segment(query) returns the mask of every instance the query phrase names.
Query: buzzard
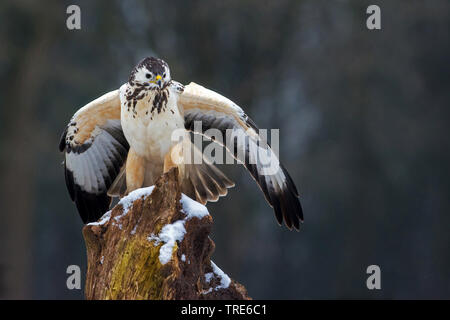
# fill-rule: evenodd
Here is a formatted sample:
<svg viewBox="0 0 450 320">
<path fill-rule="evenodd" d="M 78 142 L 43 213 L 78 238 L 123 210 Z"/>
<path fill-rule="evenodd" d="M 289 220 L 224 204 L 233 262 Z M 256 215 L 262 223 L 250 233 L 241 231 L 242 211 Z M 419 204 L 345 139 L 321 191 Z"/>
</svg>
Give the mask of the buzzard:
<svg viewBox="0 0 450 320">
<path fill-rule="evenodd" d="M 192 144 L 190 137 L 191 133 L 203 135 L 218 143 L 222 143 L 209 133 L 212 128 L 224 133 L 234 134 L 234 148 L 227 149 L 239 162 L 243 163 L 263 192 L 268 203 L 273 207 L 277 221 L 280 225 L 284 222 L 289 229 L 298 228 L 303 219 L 298 191 L 287 171 L 281 164 L 269 145 L 263 144 L 257 127 L 238 105 L 219 94 L 194 83 L 185 86 L 171 79 L 170 69 L 167 63 L 157 58 L 149 57 L 142 60 L 132 71 L 128 81 L 117 90 L 107 93 L 84 106 L 75 113 L 61 136 L 59 148 L 64 154 L 64 166 L 67 189 L 84 223 L 96 221 L 108 210 L 113 197 L 120 197 L 138 188 L 153 185 L 156 179 L 164 172 L 175 166 L 179 168 L 179 182 L 183 192 L 203 204 L 209 201 L 217 201 L 219 197 L 227 195 L 227 189 L 235 185 L 212 162 L 202 156 L 201 162 L 189 161 L 182 157 L 174 160 L 174 155 L 184 154 L 181 150 L 192 149 L 197 156 L 200 150 Z M 260 148 L 276 161 L 276 170 L 269 174 L 265 173 L 256 152 Z M 181 141 L 174 141 L 173 133 L 177 130 L 185 136 Z M 237 157 L 240 149 L 244 150 L 243 157 Z M 200 122 L 202 126 L 196 126 L 195 122 Z"/>
</svg>

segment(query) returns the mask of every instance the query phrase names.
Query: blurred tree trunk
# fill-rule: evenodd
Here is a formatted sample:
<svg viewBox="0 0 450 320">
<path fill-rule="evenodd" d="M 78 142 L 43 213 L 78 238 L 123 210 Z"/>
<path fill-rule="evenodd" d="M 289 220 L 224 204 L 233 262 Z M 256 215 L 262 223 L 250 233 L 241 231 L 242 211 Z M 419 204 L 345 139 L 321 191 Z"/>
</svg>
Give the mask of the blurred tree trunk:
<svg viewBox="0 0 450 320">
<path fill-rule="evenodd" d="M 52 29 L 39 8 L 42 4 L 37 3 L 26 8 L 34 13 L 29 15 L 33 19 L 32 23 L 35 27 L 34 37 L 27 47 L 23 50 L 16 66 L 14 76 L 5 84 L 8 88 L 4 106 L 7 119 L 3 123 L 5 157 L 2 160 L 2 176 L 0 188 L 4 199 L 2 203 L 4 213 L 2 222 L 5 251 L 2 255 L 3 279 L 4 293 L 8 299 L 30 298 L 31 284 L 30 274 L 33 243 L 32 238 L 33 210 L 35 198 L 34 194 L 36 165 L 36 152 L 39 152 L 39 144 L 47 142 L 38 140 L 38 127 L 36 123 L 35 109 L 40 95 L 39 90 L 46 84 L 44 75 L 47 71 L 48 61 L 48 50 L 51 43 Z"/>
</svg>

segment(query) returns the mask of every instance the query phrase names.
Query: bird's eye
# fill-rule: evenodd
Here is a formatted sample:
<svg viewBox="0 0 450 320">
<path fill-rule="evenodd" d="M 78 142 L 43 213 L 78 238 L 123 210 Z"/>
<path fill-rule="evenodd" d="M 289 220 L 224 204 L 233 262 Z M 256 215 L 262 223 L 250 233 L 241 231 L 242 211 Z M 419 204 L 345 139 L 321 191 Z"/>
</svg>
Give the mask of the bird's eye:
<svg viewBox="0 0 450 320">
<path fill-rule="evenodd" d="M 148 80 L 151 76 L 151 75 L 152 74 L 148 73 L 145 75 Z"/>
</svg>

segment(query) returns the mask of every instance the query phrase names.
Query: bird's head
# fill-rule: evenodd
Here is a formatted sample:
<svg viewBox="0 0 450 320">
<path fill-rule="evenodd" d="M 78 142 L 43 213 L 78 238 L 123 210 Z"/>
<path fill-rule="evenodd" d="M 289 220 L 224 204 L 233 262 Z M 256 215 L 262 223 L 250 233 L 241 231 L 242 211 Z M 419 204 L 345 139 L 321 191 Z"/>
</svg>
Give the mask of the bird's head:
<svg viewBox="0 0 450 320">
<path fill-rule="evenodd" d="M 170 82 L 171 78 L 170 71 L 169 67 L 167 63 L 161 59 L 152 57 L 148 57 L 139 62 L 138 64 L 132 71 L 130 76 L 129 81 L 132 85 L 134 83 L 152 90 L 157 89 L 162 89 Z"/>
</svg>

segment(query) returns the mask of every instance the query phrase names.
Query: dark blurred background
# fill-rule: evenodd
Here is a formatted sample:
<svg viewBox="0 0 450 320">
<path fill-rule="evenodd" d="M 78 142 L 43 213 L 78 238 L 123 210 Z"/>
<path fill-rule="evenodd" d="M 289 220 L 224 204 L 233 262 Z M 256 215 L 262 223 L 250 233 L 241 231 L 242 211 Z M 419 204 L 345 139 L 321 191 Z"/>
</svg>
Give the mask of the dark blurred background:
<svg viewBox="0 0 450 320">
<path fill-rule="evenodd" d="M 237 166 L 224 168 L 237 184 L 228 197 L 208 206 L 215 222 L 212 238 L 217 245 L 213 260 L 230 276 L 245 285 L 253 298 L 273 299 L 398 298 L 450 298 L 450 152 L 448 122 L 450 118 L 450 1 L 308 1 L 304 0 L 152 1 L 22 1 L 0 1 L 0 205 L 0 298 L 74 299 L 83 297 L 83 291 L 66 289 L 66 266 L 77 263 L 85 272 L 86 262 L 81 220 L 66 191 L 61 163 L 63 158 L 57 149 L 60 134 L 75 110 L 102 94 L 117 88 L 127 80 L 131 68 L 144 56 L 157 55 L 169 63 L 174 78 L 183 83 L 194 81 L 220 92 L 242 106 L 261 128 L 280 128 L 280 156 L 300 189 L 306 220 L 299 233 L 277 226 L 272 210 L 253 181 L 243 168 Z M 381 6 L 381 30 L 371 31 L 366 28 L 366 8 L 370 3 Z M 77 3 L 81 9 L 81 30 L 70 31 L 66 27 L 66 7 Z M 372 264 L 380 265 L 382 290 L 368 290 L 366 268 Z"/>
</svg>

